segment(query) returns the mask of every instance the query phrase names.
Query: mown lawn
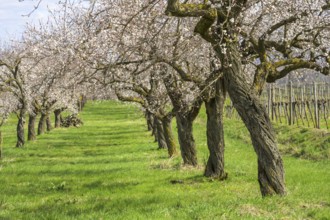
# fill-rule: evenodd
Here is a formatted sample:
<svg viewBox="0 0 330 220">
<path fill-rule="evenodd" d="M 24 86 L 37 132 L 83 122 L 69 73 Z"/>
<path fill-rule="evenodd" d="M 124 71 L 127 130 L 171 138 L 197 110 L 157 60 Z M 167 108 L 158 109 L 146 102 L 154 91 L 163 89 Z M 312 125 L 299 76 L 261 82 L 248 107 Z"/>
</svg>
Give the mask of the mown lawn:
<svg viewBox="0 0 330 220">
<path fill-rule="evenodd" d="M 156 149 L 157 145 L 146 129 L 145 121 L 137 107 L 109 101 L 110 102 L 90 102 L 80 116 L 85 124 L 79 128 L 61 128 L 40 136 L 38 140 L 27 144 L 24 149 L 14 149 L 15 135 L 14 117 L 2 128 L 4 139 L 4 157 L 0 163 L 0 219 L 121 219 L 330 219 L 330 161 L 325 158 L 309 160 L 300 157 L 287 155 L 283 157 L 285 166 L 288 195 L 284 197 L 261 198 L 257 178 L 256 157 L 243 125 L 238 120 L 226 120 L 225 124 L 226 134 L 226 167 L 229 177 L 226 181 L 215 181 L 203 177 L 203 168 L 208 156 L 205 135 L 205 113 L 196 120 L 194 129 L 198 150 L 200 167 L 196 169 L 182 167 L 180 158 L 168 159 L 166 151 Z M 281 145 L 285 145 L 284 137 L 280 135 Z M 180 180 L 178 184 L 173 184 L 171 180 Z M 287 137 L 289 130 L 282 129 Z M 324 145 L 328 150 L 329 146 Z"/>
</svg>

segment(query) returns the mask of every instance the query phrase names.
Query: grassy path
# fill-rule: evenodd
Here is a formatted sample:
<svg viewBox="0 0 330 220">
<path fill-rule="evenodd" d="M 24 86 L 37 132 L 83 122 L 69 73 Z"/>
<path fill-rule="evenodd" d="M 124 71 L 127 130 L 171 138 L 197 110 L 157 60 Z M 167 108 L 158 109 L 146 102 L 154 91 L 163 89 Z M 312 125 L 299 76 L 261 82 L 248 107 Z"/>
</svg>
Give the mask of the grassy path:
<svg viewBox="0 0 330 220">
<path fill-rule="evenodd" d="M 5 143 L 4 148 L 5 157 L 0 163 L 0 219 L 143 219 L 330 219 L 330 160 L 314 161 L 304 160 L 286 156 L 284 160 L 288 193 L 286 197 L 261 198 L 257 181 L 256 157 L 251 146 L 248 142 L 246 131 L 238 121 L 226 121 L 226 168 L 229 173 L 229 179 L 223 182 L 213 181 L 202 177 L 203 167 L 207 157 L 207 150 L 205 136 L 205 113 L 196 120 L 194 129 L 201 167 L 197 169 L 182 168 L 180 158 L 169 160 L 165 151 L 156 150 L 156 145 L 148 132 L 141 114 L 136 107 L 110 102 L 102 103 L 89 103 L 81 116 L 85 124 L 81 128 L 58 129 L 39 137 L 37 141 L 30 143 L 23 149 L 14 149 L 14 121 L 9 121 L 4 130 Z M 172 184 L 170 180 L 182 180 L 184 184 Z"/>
</svg>

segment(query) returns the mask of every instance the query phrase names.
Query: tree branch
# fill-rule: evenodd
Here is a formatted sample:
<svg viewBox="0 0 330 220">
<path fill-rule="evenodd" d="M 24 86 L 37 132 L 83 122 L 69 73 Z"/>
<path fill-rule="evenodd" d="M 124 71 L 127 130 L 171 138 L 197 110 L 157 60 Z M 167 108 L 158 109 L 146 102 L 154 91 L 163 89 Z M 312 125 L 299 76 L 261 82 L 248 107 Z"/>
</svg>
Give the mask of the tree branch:
<svg viewBox="0 0 330 220">
<path fill-rule="evenodd" d="M 201 17 L 201 18 L 195 27 L 194 32 L 199 34 L 207 41 L 211 43 L 216 43 L 215 39 L 212 37 L 209 30 L 215 21 L 217 17 L 217 11 L 215 8 L 211 8 L 211 6 L 206 4 L 182 4 L 177 0 L 168 0 L 167 8 L 165 13 L 169 16 L 184 17 Z"/>
</svg>

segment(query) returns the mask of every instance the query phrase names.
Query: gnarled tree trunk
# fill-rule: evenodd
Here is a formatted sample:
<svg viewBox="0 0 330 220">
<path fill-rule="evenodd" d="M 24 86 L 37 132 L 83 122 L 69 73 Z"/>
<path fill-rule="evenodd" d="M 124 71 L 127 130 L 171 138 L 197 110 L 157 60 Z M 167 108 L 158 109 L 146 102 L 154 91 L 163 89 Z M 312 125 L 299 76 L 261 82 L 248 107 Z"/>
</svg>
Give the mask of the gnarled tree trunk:
<svg viewBox="0 0 330 220">
<path fill-rule="evenodd" d="M 79 102 L 79 111 L 82 111 L 84 108 L 87 102 L 87 97 L 85 95 L 81 95 Z"/>
<path fill-rule="evenodd" d="M 54 111 L 55 124 L 55 128 L 57 128 L 61 127 L 61 115 L 62 111 L 61 109 L 57 109 L 55 110 Z"/>
<path fill-rule="evenodd" d="M 47 115 L 45 113 L 41 113 L 41 116 L 39 120 L 38 127 L 38 135 L 40 135 L 44 133 L 45 132 L 46 122 Z"/>
<path fill-rule="evenodd" d="M 154 137 L 154 142 L 157 142 L 158 141 L 157 128 L 157 120 L 155 116 L 153 119 L 153 123 L 152 134 Z"/>
<path fill-rule="evenodd" d="M 28 129 L 28 139 L 29 141 L 36 140 L 35 126 L 36 118 L 36 114 L 29 114 Z"/>
<path fill-rule="evenodd" d="M 25 143 L 25 134 L 24 130 L 25 120 L 26 110 L 22 109 L 24 110 L 20 110 L 18 123 L 17 126 L 17 140 L 16 147 L 23 147 Z"/>
<path fill-rule="evenodd" d="M 176 113 L 176 119 L 178 132 L 178 136 L 181 153 L 182 158 L 185 165 L 197 166 L 198 164 L 197 158 L 196 151 L 195 141 L 193 137 L 193 122 L 197 116 L 199 112 L 202 103 L 202 99 L 198 99 L 190 106 L 185 102 L 183 97 L 182 92 L 176 85 L 176 79 L 170 74 L 166 74 L 166 67 L 164 67 L 164 83 L 166 87 L 167 92 L 171 100 L 174 110 Z"/>
<path fill-rule="evenodd" d="M 224 156 L 225 144 L 224 140 L 223 119 L 224 104 L 226 96 L 226 92 L 224 84 L 224 81 L 221 77 L 216 83 L 216 92 L 215 97 L 205 102 L 206 109 L 207 115 L 207 142 L 210 155 L 209 156 L 204 175 L 208 177 L 223 179 L 227 179 L 227 174 L 224 169 Z"/>
<path fill-rule="evenodd" d="M 171 124 L 172 120 L 172 115 L 166 115 L 162 120 L 163 127 L 164 133 L 165 138 L 168 150 L 168 153 L 170 158 L 176 155 L 177 153 L 177 148 L 174 137 Z"/>
<path fill-rule="evenodd" d="M 238 112 L 250 133 L 254 149 L 258 157 L 258 179 L 260 186 L 261 192 L 263 196 L 275 194 L 285 194 L 284 171 L 281 157 L 277 147 L 274 130 L 267 114 L 257 95 L 253 92 L 247 84 L 242 69 L 241 58 L 235 43 L 226 42 L 227 53 L 223 54 L 220 47 L 215 48 L 224 68 L 223 69 L 226 88 L 229 94 L 235 108 Z"/>
<path fill-rule="evenodd" d="M 178 137 L 180 146 L 181 154 L 183 160 L 185 165 L 197 166 L 198 163 L 197 158 L 195 142 L 193 135 L 193 121 L 189 116 L 188 114 L 184 114 L 179 112 L 176 113 L 176 117 L 178 132 Z"/>
<path fill-rule="evenodd" d="M 46 121 L 47 131 L 51 131 L 53 129 L 52 124 L 50 118 L 49 114 L 48 116 L 47 114 Z"/>
<path fill-rule="evenodd" d="M 155 117 L 155 121 L 154 121 L 157 127 L 157 137 L 158 145 L 158 149 L 167 149 L 167 146 L 164 132 L 163 125 L 160 119 L 156 118 Z"/>
<path fill-rule="evenodd" d="M 147 110 L 146 109 L 145 116 L 147 123 L 147 127 L 148 131 L 152 131 L 153 127 L 153 117 L 154 117 L 151 112 L 150 112 Z"/>
</svg>

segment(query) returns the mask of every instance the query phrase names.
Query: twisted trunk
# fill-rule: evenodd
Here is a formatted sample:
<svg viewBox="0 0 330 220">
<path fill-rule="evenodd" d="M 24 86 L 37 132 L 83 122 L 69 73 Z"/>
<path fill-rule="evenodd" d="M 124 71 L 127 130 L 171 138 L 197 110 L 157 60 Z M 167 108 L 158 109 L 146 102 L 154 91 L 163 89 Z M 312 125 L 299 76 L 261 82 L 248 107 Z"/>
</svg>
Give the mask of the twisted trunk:
<svg viewBox="0 0 330 220">
<path fill-rule="evenodd" d="M 87 102 L 87 97 L 85 95 L 81 95 L 79 98 L 77 103 L 78 107 L 78 111 L 82 111 L 85 106 L 85 105 Z"/>
<path fill-rule="evenodd" d="M 170 74 L 166 74 L 166 66 L 163 71 L 165 72 L 164 82 L 168 94 L 171 100 L 174 110 L 176 113 L 176 119 L 178 132 L 178 136 L 181 153 L 182 158 L 185 165 L 197 166 L 197 159 L 195 141 L 193 137 L 193 122 L 197 116 L 199 112 L 202 103 L 202 99 L 197 99 L 190 107 L 188 103 L 185 103 L 184 98 L 180 89 L 176 85 L 176 79 Z"/>
<path fill-rule="evenodd" d="M 21 110 L 20 110 L 18 122 L 17 127 L 17 140 L 16 147 L 18 147 L 19 148 L 24 146 L 25 142 L 25 134 L 24 129 L 25 121 L 26 111 L 27 110 L 23 109 Z"/>
<path fill-rule="evenodd" d="M 170 158 L 176 155 L 177 155 L 177 148 L 174 137 L 171 124 L 172 120 L 172 115 L 166 115 L 162 120 L 163 127 L 164 133 L 165 138 L 167 147 L 168 149 L 168 153 Z"/>
<path fill-rule="evenodd" d="M 152 134 L 154 137 L 154 142 L 157 142 L 158 141 L 157 128 L 157 118 L 155 117 L 153 117 L 153 121 Z"/>
<path fill-rule="evenodd" d="M 176 115 L 177 126 L 178 132 L 178 137 L 180 146 L 181 154 L 183 160 L 185 165 L 197 166 L 198 162 L 197 159 L 195 141 L 193 135 L 193 121 L 187 114 L 179 113 L 179 111 Z"/>
<path fill-rule="evenodd" d="M 158 145 L 158 149 L 166 149 L 167 147 L 167 145 L 164 132 L 163 125 L 161 120 L 157 118 L 156 117 L 154 123 L 155 121 L 157 128 L 157 137 Z"/>
<path fill-rule="evenodd" d="M 60 109 L 56 109 L 54 112 L 55 124 L 55 128 L 57 128 L 61 127 L 61 114 L 62 110 Z"/>
<path fill-rule="evenodd" d="M 36 114 L 29 114 L 28 129 L 28 139 L 29 141 L 36 140 L 35 126 L 36 118 Z"/>
<path fill-rule="evenodd" d="M 224 139 L 223 120 L 223 116 L 224 104 L 226 96 L 226 92 L 224 84 L 224 81 L 221 77 L 216 83 L 216 92 L 215 97 L 205 102 L 207 117 L 207 141 L 209 152 L 209 156 L 204 175 L 208 177 L 217 178 L 222 180 L 227 178 L 227 174 L 224 169 L 224 154 L 225 146 Z"/>
<path fill-rule="evenodd" d="M 87 97 L 84 95 L 83 94 L 81 98 L 80 111 L 82 111 L 83 110 L 87 102 Z"/>
<path fill-rule="evenodd" d="M 261 192 L 263 196 L 276 194 L 285 195 L 284 171 L 281 157 L 277 147 L 274 130 L 267 114 L 257 95 L 251 91 L 250 87 L 246 84 L 246 80 L 242 71 L 242 66 L 239 52 L 235 43 L 226 42 L 226 46 L 227 50 L 226 55 L 222 53 L 220 46 L 215 47 L 216 52 L 222 63 L 226 88 L 235 107 L 249 131 L 250 133 L 254 149 L 258 157 L 258 179 L 260 186 Z"/>
<path fill-rule="evenodd" d="M 148 131 L 152 131 L 153 127 L 153 117 L 152 113 L 147 110 L 146 109 L 145 115 L 147 122 L 147 127 Z"/>
<path fill-rule="evenodd" d="M 45 132 L 46 122 L 46 117 L 47 117 L 45 113 L 41 113 L 41 116 L 39 120 L 38 127 L 38 135 L 40 135 L 44 133 Z"/>
<path fill-rule="evenodd" d="M 52 124 L 50 118 L 50 117 L 47 113 L 46 121 L 47 131 L 51 131 L 53 129 Z"/>
</svg>

